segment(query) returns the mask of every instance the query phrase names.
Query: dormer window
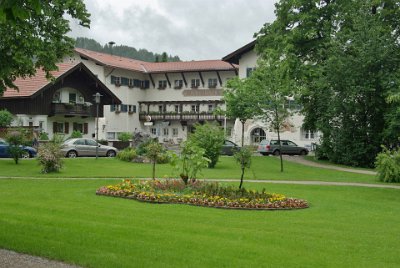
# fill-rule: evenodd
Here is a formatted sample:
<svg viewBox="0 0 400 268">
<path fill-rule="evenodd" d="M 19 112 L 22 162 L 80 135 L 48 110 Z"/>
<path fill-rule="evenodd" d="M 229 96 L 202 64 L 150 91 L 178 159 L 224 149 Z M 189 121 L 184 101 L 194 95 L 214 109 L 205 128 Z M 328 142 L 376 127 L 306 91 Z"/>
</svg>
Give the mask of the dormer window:
<svg viewBox="0 0 400 268">
<path fill-rule="evenodd" d="M 175 80 L 174 84 L 174 88 L 177 89 L 181 89 L 183 86 L 183 80 Z"/>
<path fill-rule="evenodd" d="M 53 103 L 60 103 L 61 101 L 61 96 L 59 91 L 58 91 L 54 93 L 53 98 Z"/>
<path fill-rule="evenodd" d="M 200 85 L 200 79 L 192 79 L 191 82 L 191 88 L 198 88 Z"/>
<path fill-rule="evenodd" d="M 159 80 L 158 89 L 165 89 L 167 86 L 167 80 Z"/>
<path fill-rule="evenodd" d="M 217 86 L 217 79 L 215 78 L 212 78 L 208 79 L 208 87 L 211 88 L 216 88 Z"/>
</svg>

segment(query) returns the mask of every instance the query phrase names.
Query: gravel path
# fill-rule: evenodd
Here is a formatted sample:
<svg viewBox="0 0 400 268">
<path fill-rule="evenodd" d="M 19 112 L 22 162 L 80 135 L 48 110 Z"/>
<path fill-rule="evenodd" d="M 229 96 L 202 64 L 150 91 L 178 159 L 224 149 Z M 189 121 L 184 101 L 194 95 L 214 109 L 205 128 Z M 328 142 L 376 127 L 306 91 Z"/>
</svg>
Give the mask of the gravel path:
<svg viewBox="0 0 400 268">
<path fill-rule="evenodd" d="M 348 172 L 355 173 L 373 175 L 374 175 L 378 174 L 374 171 L 365 170 L 350 168 L 345 168 L 337 166 L 331 165 L 327 165 L 318 163 L 311 161 L 308 160 L 303 157 L 299 156 L 290 156 L 284 155 L 283 158 L 285 160 L 298 163 L 309 166 L 321 168 Z"/>
<path fill-rule="evenodd" d="M 56 261 L 50 260 L 43 258 L 29 255 L 7 250 L 0 249 L 0 268 L 80 268 L 77 266 L 71 265 Z"/>
</svg>

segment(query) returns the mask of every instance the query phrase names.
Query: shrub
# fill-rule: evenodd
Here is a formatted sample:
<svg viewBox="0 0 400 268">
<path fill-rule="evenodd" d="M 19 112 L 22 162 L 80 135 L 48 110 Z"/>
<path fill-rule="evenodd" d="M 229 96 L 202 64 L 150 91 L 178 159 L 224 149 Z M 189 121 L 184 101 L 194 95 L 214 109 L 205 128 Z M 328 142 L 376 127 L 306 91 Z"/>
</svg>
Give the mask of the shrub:
<svg viewBox="0 0 400 268">
<path fill-rule="evenodd" d="M 0 127 L 6 127 L 10 126 L 13 120 L 13 116 L 8 110 L 4 109 L 2 110 L 0 110 Z"/>
<path fill-rule="evenodd" d="M 128 162 L 132 162 L 136 157 L 137 156 L 136 151 L 132 148 L 125 148 L 125 149 L 119 152 L 118 153 L 116 157 L 117 157 L 117 159 Z"/>
<path fill-rule="evenodd" d="M 123 132 L 119 133 L 117 137 L 118 139 L 119 140 L 123 142 L 127 142 L 132 138 L 132 134 L 128 132 Z"/>
<path fill-rule="evenodd" d="M 196 145 L 190 141 L 185 141 L 181 146 L 181 150 L 179 155 L 173 152 L 170 152 L 170 159 L 171 159 L 170 163 L 179 174 L 184 183 L 187 184 L 189 179 L 193 180 L 197 178 L 197 174 L 200 173 L 203 168 L 207 167 L 210 160 L 204 156 L 205 150 Z"/>
<path fill-rule="evenodd" d="M 49 140 L 48 134 L 45 132 L 41 132 L 39 136 L 39 140 Z"/>
<path fill-rule="evenodd" d="M 71 133 L 71 137 L 70 135 L 69 139 L 77 138 L 81 138 L 83 137 L 81 132 L 77 130 L 75 130 Z"/>
<path fill-rule="evenodd" d="M 158 140 L 157 139 L 149 138 L 147 139 L 146 139 L 137 146 L 136 151 L 138 155 L 145 155 L 147 151 L 147 149 L 146 149 L 148 145 L 154 141 Z"/>
<path fill-rule="evenodd" d="M 103 139 L 101 140 L 99 140 L 98 143 L 104 145 L 108 145 L 108 141 Z"/>
<path fill-rule="evenodd" d="M 25 138 L 24 133 L 21 129 L 17 131 L 11 131 L 7 136 L 7 140 L 10 146 L 9 147 L 9 152 L 10 154 L 14 160 L 15 164 L 18 164 L 19 160 L 22 156 L 24 152 L 25 151 L 21 148 L 24 143 Z"/>
<path fill-rule="evenodd" d="M 224 134 L 223 130 L 220 126 L 213 124 L 207 123 L 203 125 L 195 124 L 195 132 L 189 136 L 189 140 L 198 146 L 205 150 L 204 156 L 210 160 L 208 167 L 211 168 L 215 167 L 215 166 L 218 161 L 220 154 L 221 149 L 224 142 Z"/>
<path fill-rule="evenodd" d="M 383 151 L 377 155 L 375 164 L 378 174 L 379 181 L 380 180 L 384 182 L 400 182 L 400 148 L 396 150 L 389 150 L 385 147 L 383 145 Z"/>
<path fill-rule="evenodd" d="M 43 173 L 58 172 L 63 166 L 62 154 L 60 150 L 61 143 L 56 140 L 53 139 L 53 140 L 40 146 L 39 148 L 38 155 L 37 160 L 38 158 L 39 163 L 42 167 L 41 172 Z"/>
</svg>

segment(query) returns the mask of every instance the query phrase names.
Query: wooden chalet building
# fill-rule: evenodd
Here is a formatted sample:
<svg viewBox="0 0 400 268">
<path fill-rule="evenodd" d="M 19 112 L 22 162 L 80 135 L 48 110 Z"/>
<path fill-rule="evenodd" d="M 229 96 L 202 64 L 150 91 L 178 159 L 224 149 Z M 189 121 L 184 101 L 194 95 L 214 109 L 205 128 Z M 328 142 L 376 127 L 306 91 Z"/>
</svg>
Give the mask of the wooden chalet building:
<svg viewBox="0 0 400 268">
<path fill-rule="evenodd" d="M 46 79 L 45 74 L 42 70 L 38 70 L 35 76 L 24 78 L 19 78 L 14 82 L 18 90 L 7 88 L 0 100 L 0 109 L 6 109 L 12 113 L 15 117 L 13 122 L 13 126 L 33 127 L 38 132 L 47 132 L 50 138 L 56 133 L 61 133 L 67 136 L 71 134 L 73 130 L 78 130 L 86 137 L 95 137 L 96 127 L 95 121 L 96 115 L 96 105 L 94 99 L 94 94 L 99 93 L 102 95 L 100 99 L 99 110 L 99 117 L 104 117 L 104 105 L 117 105 L 121 104 L 120 99 L 114 94 L 82 63 L 61 63 L 57 65 L 59 69 L 53 72 L 54 80 L 50 81 Z"/>
</svg>

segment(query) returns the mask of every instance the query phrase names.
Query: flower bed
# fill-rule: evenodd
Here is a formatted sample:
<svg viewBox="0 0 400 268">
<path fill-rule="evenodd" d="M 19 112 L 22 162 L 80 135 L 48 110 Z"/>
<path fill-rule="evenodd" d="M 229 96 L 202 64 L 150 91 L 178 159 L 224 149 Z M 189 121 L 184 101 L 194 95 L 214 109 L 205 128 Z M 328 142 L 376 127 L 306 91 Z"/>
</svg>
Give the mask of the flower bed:
<svg viewBox="0 0 400 268">
<path fill-rule="evenodd" d="M 95 194 L 134 199 L 140 201 L 155 203 L 170 203 L 222 208 L 245 209 L 299 209 L 308 207 L 307 201 L 300 199 L 288 198 L 282 194 L 266 193 L 264 188 L 261 192 L 257 191 L 243 189 L 238 189 L 231 186 L 222 186 L 215 182 L 195 181 L 191 181 L 186 184 L 179 180 L 170 179 L 161 181 L 157 180 L 139 181 L 133 182 L 130 180 L 123 180 L 120 184 L 104 186 L 97 190 Z"/>
</svg>

